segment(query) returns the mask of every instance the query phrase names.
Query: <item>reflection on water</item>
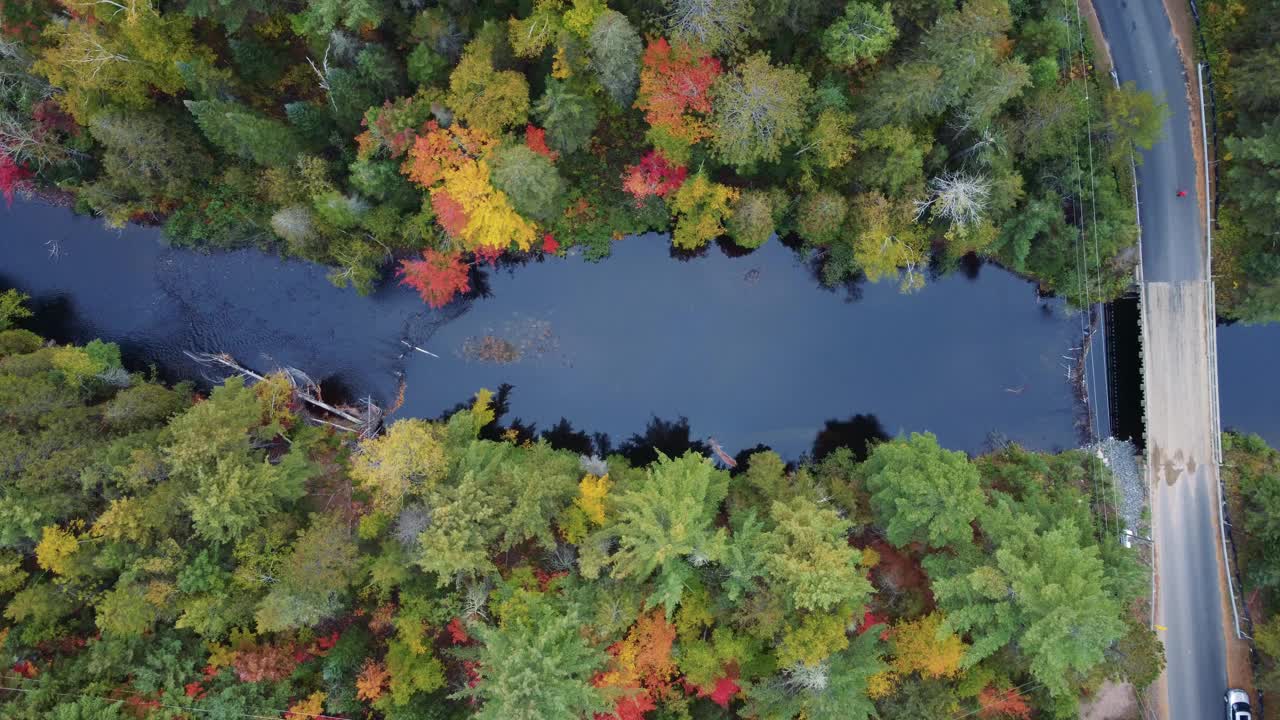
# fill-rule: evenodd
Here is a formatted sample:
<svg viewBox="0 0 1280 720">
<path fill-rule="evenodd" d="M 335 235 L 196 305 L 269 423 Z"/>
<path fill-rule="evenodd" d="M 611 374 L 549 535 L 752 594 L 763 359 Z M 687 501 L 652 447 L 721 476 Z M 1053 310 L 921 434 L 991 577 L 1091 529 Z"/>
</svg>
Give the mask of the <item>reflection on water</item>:
<svg viewBox="0 0 1280 720">
<path fill-rule="evenodd" d="M 465 402 L 478 387 L 511 386 L 502 396 L 506 418 L 528 436 L 541 433 L 581 452 L 621 451 L 642 461 L 658 448 L 673 453 L 715 437 L 731 456 L 765 445 L 792 459 L 909 431 L 933 431 L 946 446 L 979 451 L 993 431 L 1040 450 L 1073 447 L 1078 439 L 1064 357 L 1076 342 L 1080 319 L 1066 316 L 1060 302 L 1038 299 L 1032 286 L 996 268 L 972 262 L 913 296 L 900 296 L 894 283 L 864 284 L 832 291 L 816 286 L 809 267 L 776 241 L 750 254 L 729 257 L 717 248 L 674 262 L 663 237 L 641 236 L 618 242 L 614 257 L 599 264 L 557 258 L 489 272 L 480 284 L 488 296 L 432 312 L 409 290 L 389 284 L 367 299 L 329 286 L 323 268 L 248 251 L 208 255 L 166 248 L 155 231 L 133 228 L 117 233 L 56 208 L 23 203 L 0 215 L 0 284 L 14 285 L 36 297 L 41 331 L 58 339 L 82 342 L 97 337 L 119 342 L 133 367 L 154 364 L 171 378 L 205 375 L 181 354 L 184 349 L 226 352 L 256 370 L 284 364 L 304 369 L 331 391 L 390 404 L 403 374 L 408 386 L 398 416 L 436 416 Z M 405 340 L 440 356 L 435 358 L 404 347 Z M 47 241 L 56 241 L 61 254 L 50 257 Z"/>
</svg>

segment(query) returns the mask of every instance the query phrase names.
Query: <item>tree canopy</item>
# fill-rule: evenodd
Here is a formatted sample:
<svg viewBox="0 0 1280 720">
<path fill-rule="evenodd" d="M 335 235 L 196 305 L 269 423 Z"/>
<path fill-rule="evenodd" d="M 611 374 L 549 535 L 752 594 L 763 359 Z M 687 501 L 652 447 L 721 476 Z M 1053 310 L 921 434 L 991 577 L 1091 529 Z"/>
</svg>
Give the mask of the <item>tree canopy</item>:
<svg viewBox="0 0 1280 720">
<path fill-rule="evenodd" d="M 1125 291 L 1136 255 L 1128 154 L 1158 138 L 1165 112 L 1160 100 L 1091 74 L 1091 59 L 1075 39 L 1087 32 L 1061 1 L 968 0 L 964 3 L 785 0 L 566 0 L 432 5 L 378 0 L 322 0 L 298 9 L 280 1 L 198 0 L 162 5 L 135 0 L 82 3 L 71 8 L 40 0 L 5 4 L 0 21 L 6 38 L 0 71 L 0 193 L 10 200 L 18 187 L 55 188 L 112 224 L 161 223 L 174 244 L 211 249 L 255 245 L 329 265 L 333 283 L 369 294 L 390 277 L 412 286 L 437 307 L 469 288 L 455 267 L 542 252 L 606 256 L 618 237 L 667 230 L 677 251 L 696 251 L 723 235 L 749 251 L 774 236 L 799 238 L 796 251 L 820 266 L 823 283 L 894 281 L 910 292 L 969 252 L 991 258 L 1079 305 Z M 1236 317 L 1268 318 L 1275 268 L 1266 259 L 1267 137 L 1267 90 L 1236 114 L 1243 129 L 1226 141 L 1224 185 L 1230 201 L 1220 251 L 1233 282 L 1218 284 L 1224 307 Z M 1262 78 L 1273 64 L 1264 49 L 1240 54 L 1239 73 Z M 1092 268 L 1075 262 L 1079 237 L 1097 239 Z M 1097 166 L 1086 170 L 1077 160 L 1085 144 L 1097 150 Z M 1260 36 L 1241 45 L 1269 48 Z"/>
<path fill-rule="evenodd" d="M 60 347 L 12 327 L 0 332 L 0 644 L 13 659 L 10 684 L 26 691 L 0 699 L 6 718 L 79 717 L 85 697 L 140 698 L 129 713 L 147 715 L 157 702 L 218 715 L 295 713 L 381 718 L 446 717 L 653 720 L 664 717 L 843 719 L 1033 709 L 1047 717 L 1071 716 L 1078 696 L 1110 677 L 1150 683 L 1162 663 L 1158 640 L 1130 616 L 1147 591 L 1134 555 L 1100 525 L 1110 500 L 1104 466 L 1084 451 L 1045 456 L 1011 446 L 973 460 L 920 435 L 876 444 L 864 463 L 844 448 L 817 462 L 788 463 L 763 450 L 728 472 L 694 449 L 635 467 L 620 453 L 594 458 L 505 425 L 489 391 L 444 420 L 400 419 L 368 438 L 313 422 L 282 374 L 251 382 L 236 377 L 202 394 L 126 371 L 110 343 Z M 1275 454 L 1246 457 L 1233 441 L 1223 445 L 1239 462 L 1248 503 L 1247 526 L 1265 543 L 1266 486 Z M 1263 582 L 1270 582 L 1250 543 L 1247 558 Z"/>
</svg>

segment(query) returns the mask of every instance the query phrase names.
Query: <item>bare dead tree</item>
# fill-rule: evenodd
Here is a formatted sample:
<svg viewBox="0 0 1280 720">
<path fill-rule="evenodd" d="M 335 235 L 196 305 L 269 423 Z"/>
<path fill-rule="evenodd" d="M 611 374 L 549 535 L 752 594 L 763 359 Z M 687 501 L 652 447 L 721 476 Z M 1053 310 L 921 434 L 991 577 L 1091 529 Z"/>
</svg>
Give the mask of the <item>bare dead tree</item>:
<svg viewBox="0 0 1280 720">
<path fill-rule="evenodd" d="M 332 405 L 321 398 L 318 384 L 302 371 L 291 367 L 285 367 L 278 370 L 287 377 L 297 398 L 304 403 L 350 424 L 345 424 L 312 414 L 307 416 L 310 421 L 357 434 L 363 437 L 372 437 L 381 426 L 383 415 L 381 408 L 367 398 L 363 401 L 364 408 L 361 412 L 351 408 Z M 259 382 L 265 381 L 266 377 L 239 364 L 230 355 L 223 353 L 199 353 L 184 351 L 185 356 L 202 365 L 226 367 L 239 375 L 251 378 Z"/>
<path fill-rule="evenodd" d="M 307 61 L 313 71 L 317 76 L 319 80 L 319 87 L 323 90 L 330 101 L 332 107 L 336 110 L 336 103 L 332 96 L 331 87 L 329 79 L 330 68 L 329 67 L 329 59 L 332 48 L 332 40 L 327 45 L 320 67 L 318 67 L 311 57 L 307 56 Z"/>
<path fill-rule="evenodd" d="M 936 216 L 944 219 L 953 224 L 963 226 L 973 224 L 980 220 L 987 208 L 990 194 L 990 181 L 984 177 L 964 172 L 952 173 L 948 172 L 930 179 L 928 199 L 915 201 L 916 217 L 917 222 L 930 210 Z"/>
<path fill-rule="evenodd" d="M 673 0 L 670 4 L 671 10 L 664 18 L 672 34 L 678 37 L 690 38 L 712 49 L 726 41 L 746 31 L 749 8 L 744 0 Z"/>
</svg>

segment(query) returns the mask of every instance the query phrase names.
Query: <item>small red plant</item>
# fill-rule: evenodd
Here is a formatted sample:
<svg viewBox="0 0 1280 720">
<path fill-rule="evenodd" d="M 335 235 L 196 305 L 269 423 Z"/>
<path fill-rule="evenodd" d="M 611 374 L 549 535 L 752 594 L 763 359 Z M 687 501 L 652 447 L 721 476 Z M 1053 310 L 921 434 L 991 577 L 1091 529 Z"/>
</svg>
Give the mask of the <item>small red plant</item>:
<svg viewBox="0 0 1280 720">
<path fill-rule="evenodd" d="M 464 626 L 460 618 L 454 617 L 448 624 L 446 628 L 451 642 L 456 645 L 465 645 L 472 641 Z"/>
<path fill-rule="evenodd" d="M 30 173 L 25 166 L 17 163 L 0 147 L 0 192 L 4 197 L 8 206 L 12 205 L 15 191 L 30 177 Z"/>
<path fill-rule="evenodd" d="M 856 630 L 857 634 L 861 635 L 874 626 L 884 624 L 886 628 L 879 633 L 881 641 L 889 639 L 891 632 L 888 627 L 885 619 L 875 614 L 871 610 L 866 610 L 862 619 L 859 623 Z"/>
<path fill-rule="evenodd" d="M 530 124 L 526 126 L 525 135 L 525 143 L 528 148 L 536 153 L 542 155 L 552 162 L 555 162 L 558 158 L 558 153 L 550 149 L 546 143 L 546 130 Z"/>
</svg>

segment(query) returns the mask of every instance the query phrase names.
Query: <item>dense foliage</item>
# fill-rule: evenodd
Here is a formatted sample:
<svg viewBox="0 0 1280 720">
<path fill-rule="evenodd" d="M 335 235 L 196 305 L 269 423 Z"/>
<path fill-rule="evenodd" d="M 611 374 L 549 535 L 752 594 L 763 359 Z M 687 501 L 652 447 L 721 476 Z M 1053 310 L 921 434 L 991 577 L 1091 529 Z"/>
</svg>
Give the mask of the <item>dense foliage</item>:
<svg viewBox="0 0 1280 720">
<path fill-rule="evenodd" d="M 1149 585 L 1134 556 L 1094 521 L 1110 492 L 1105 467 L 1085 452 L 1039 455 L 1011 446 L 972 460 L 923 434 L 831 454 L 790 468 L 768 450 L 746 455 L 732 475 L 692 450 L 635 468 L 622 455 L 586 456 L 501 428 L 488 391 L 445 421 L 401 420 L 365 440 L 308 422 L 283 376 L 249 386 L 235 377 L 206 396 L 123 371 L 116 346 L 56 347 L 23 329 L 0 330 L 0 634 L 6 685 L 23 691 L 0 694 L 0 715 L 15 719 L 232 717 L 477 718 L 564 720 L 941 718 L 976 714 L 994 718 L 1074 717 L 1078 697 L 1110 677 L 1146 684 L 1161 658 L 1149 630 L 1129 617 Z"/>
<path fill-rule="evenodd" d="M 1280 691 L 1280 614 L 1277 603 L 1280 591 L 1280 554 L 1277 550 L 1280 531 L 1280 454 L 1257 435 L 1246 435 L 1230 432 L 1223 435 L 1223 460 L 1222 471 L 1231 517 L 1231 529 L 1237 552 L 1238 569 L 1242 576 L 1243 586 L 1240 591 L 1247 602 L 1254 624 L 1253 638 L 1260 653 L 1261 666 L 1255 676 L 1256 687 L 1270 698 Z"/>
<path fill-rule="evenodd" d="M 1203 12 L 1217 101 L 1217 122 L 1222 151 L 1219 170 L 1221 207 L 1217 208 L 1213 258 L 1219 314 L 1248 322 L 1280 322 L 1280 255 L 1276 250 L 1277 230 L 1280 226 L 1280 93 L 1280 28 L 1274 20 L 1280 12 L 1280 3 L 1273 0 L 1215 0 L 1206 4 Z"/>
<path fill-rule="evenodd" d="M 1159 107 L 1130 88 L 1115 90 L 1091 77 L 1084 35 L 1068 0 L 913 0 L 835 3 L 812 0 L 614 0 L 548 0 L 465 3 L 448 0 L 318 0 L 303 4 L 238 0 L 3 0 L 0 11 L 0 193 L 26 184 L 58 189 L 110 223 L 163 222 L 170 239 L 181 245 L 218 248 L 254 243 L 331 265 L 333 282 L 369 293 L 392 260 L 406 261 L 402 275 L 435 305 L 470 287 L 451 269 L 513 253 L 562 253 L 580 245 L 590 258 L 606 255 L 613 239 L 648 229 L 671 230 L 675 248 L 696 252 L 723 234 L 747 249 L 773 235 L 796 238 L 828 283 L 893 277 L 908 291 L 970 251 L 993 259 L 1078 302 L 1116 295 L 1130 280 L 1136 231 L 1125 173 L 1130 142 L 1143 142 Z"/>
</svg>

